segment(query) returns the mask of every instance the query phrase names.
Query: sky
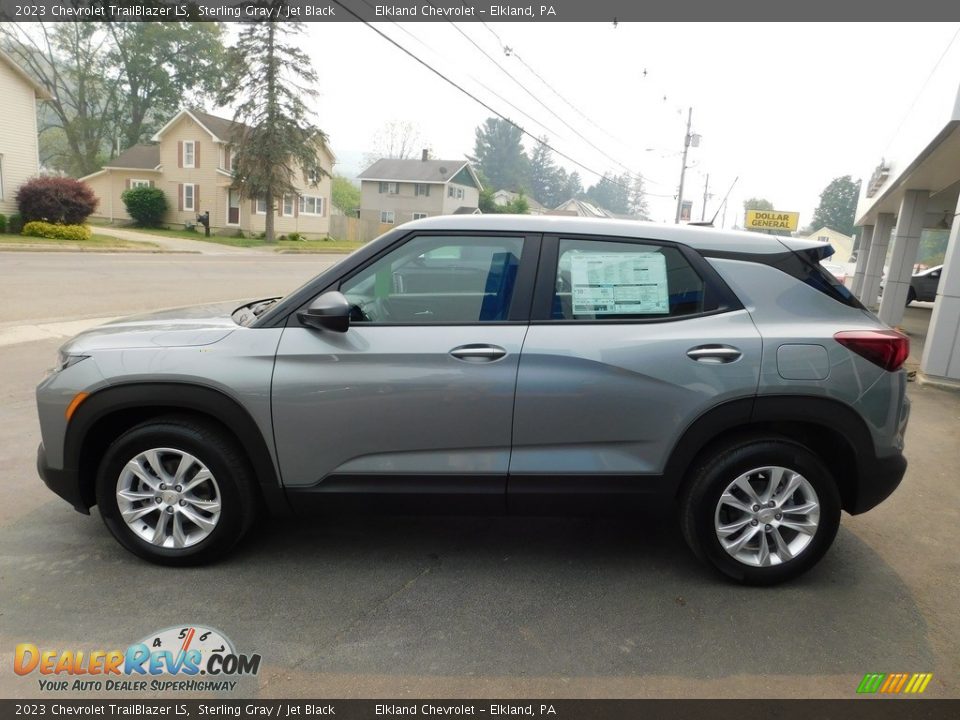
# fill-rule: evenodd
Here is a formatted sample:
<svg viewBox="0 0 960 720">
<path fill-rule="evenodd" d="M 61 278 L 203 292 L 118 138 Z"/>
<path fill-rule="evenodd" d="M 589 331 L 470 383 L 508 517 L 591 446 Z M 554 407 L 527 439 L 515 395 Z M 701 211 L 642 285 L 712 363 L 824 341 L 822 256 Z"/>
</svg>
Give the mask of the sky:
<svg viewBox="0 0 960 720">
<path fill-rule="evenodd" d="M 555 159 L 590 185 L 602 171 L 641 173 L 646 180 L 652 220 L 673 222 L 687 112 L 693 108 L 692 131 L 702 137 L 700 147 L 690 150 L 684 197 L 692 201 L 695 220 L 701 216 L 705 180 L 709 173 L 708 220 L 737 177 L 728 201 L 725 227 L 742 222 L 743 200 L 755 196 L 769 199 L 778 210 L 799 211 L 801 229 L 810 222 L 821 191 L 835 177 L 850 173 L 855 179 L 869 176 L 930 73 L 960 29 L 956 24 L 732 23 L 632 23 L 433 23 L 378 23 L 374 26 L 538 137 L 547 134 L 552 145 L 570 157 Z M 352 177 L 363 169 L 363 159 L 380 127 L 390 121 L 407 121 L 417 126 L 435 158 L 460 159 L 473 151 L 475 128 L 492 114 L 361 23 L 307 23 L 304 45 L 319 75 L 316 114 L 339 159 L 337 171 Z M 503 66 L 499 70 L 470 40 Z M 549 83 L 548 89 L 525 65 Z"/>
</svg>

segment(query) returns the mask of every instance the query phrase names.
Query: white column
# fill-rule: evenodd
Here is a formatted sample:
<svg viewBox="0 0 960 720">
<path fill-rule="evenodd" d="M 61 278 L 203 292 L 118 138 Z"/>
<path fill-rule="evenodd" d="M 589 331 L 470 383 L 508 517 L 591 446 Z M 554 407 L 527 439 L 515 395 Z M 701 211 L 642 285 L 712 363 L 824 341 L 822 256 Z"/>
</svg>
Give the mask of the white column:
<svg viewBox="0 0 960 720">
<path fill-rule="evenodd" d="M 857 249 L 857 259 L 855 272 L 851 287 L 853 294 L 858 296 L 863 285 L 866 266 L 872 244 L 874 229 L 874 225 L 865 225 L 861 227 L 861 234 Z"/>
<path fill-rule="evenodd" d="M 896 326 L 902 321 L 913 268 L 916 261 L 929 195 L 928 190 L 906 190 L 902 199 L 897 221 L 897 231 L 893 241 L 892 251 L 878 316 L 882 321 L 891 326 Z"/>
<path fill-rule="evenodd" d="M 921 365 L 921 379 L 928 381 L 946 381 L 947 384 L 960 385 L 960 307 L 960 198 L 958 200 L 945 255 L 944 266 L 942 270 L 935 303 L 925 342 Z"/>
<path fill-rule="evenodd" d="M 869 255 L 865 271 L 863 285 L 863 291 L 860 297 L 861 302 L 868 308 L 875 308 L 883 268 L 886 258 L 894 217 L 891 213 L 880 213 L 877 217 Z"/>
</svg>

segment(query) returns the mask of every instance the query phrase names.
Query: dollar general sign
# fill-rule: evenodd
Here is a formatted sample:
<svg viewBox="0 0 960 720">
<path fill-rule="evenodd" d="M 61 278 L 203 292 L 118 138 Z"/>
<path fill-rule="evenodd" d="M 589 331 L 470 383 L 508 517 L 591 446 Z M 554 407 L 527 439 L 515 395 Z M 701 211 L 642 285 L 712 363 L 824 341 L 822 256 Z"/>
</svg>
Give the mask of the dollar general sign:
<svg viewBox="0 0 960 720">
<path fill-rule="evenodd" d="M 798 227 L 799 213 L 773 210 L 748 210 L 745 224 L 745 228 L 756 229 L 781 230 L 795 231 Z"/>
</svg>

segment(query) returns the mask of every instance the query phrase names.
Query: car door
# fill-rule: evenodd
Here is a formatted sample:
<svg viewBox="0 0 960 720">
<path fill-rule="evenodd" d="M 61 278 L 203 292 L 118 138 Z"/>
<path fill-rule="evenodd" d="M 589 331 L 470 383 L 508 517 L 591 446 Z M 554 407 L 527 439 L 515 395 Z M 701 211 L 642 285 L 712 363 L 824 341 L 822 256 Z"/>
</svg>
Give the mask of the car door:
<svg viewBox="0 0 960 720">
<path fill-rule="evenodd" d="M 668 454 L 680 435 L 700 414 L 726 400 L 754 396 L 759 382 L 761 338 L 746 310 L 702 257 L 682 246 L 633 239 L 545 236 L 530 327 L 520 359 L 508 497 L 511 509 L 524 508 L 544 498 L 566 493 L 584 499 L 587 494 L 655 492 L 661 489 Z"/>
<path fill-rule="evenodd" d="M 540 238 L 519 234 L 461 235 L 421 233 L 392 248 L 334 284 L 353 306 L 350 327 L 344 334 L 302 327 L 293 316 L 281 336 L 271 391 L 276 443 L 283 482 L 289 494 L 316 499 L 318 495 L 385 497 L 392 502 L 403 496 L 469 496 L 472 506 L 502 505 L 509 459 L 514 392 L 521 347 L 526 331 Z"/>
<path fill-rule="evenodd" d="M 936 297 L 941 271 L 939 268 L 930 271 L 923 275 L 914 277 L 917 288 L 917 299 L 923 301 L 934 301 Z"/>
</svg>

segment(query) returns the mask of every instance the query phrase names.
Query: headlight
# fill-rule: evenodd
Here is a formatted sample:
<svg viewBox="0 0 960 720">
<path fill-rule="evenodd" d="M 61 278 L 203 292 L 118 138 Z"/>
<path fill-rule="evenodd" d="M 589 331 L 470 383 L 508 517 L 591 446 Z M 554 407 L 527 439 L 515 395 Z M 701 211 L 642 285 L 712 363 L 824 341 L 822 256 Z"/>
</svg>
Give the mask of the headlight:
<svg viewBox="0 0 960 720">
<path fill-rule="evenodd" d="M 85 359 L 90 356 L 75 354 L 69 354 L 59 350 L 56 365 L 51 369 L 51 373 L 59 372 Z"/>
</svg>

